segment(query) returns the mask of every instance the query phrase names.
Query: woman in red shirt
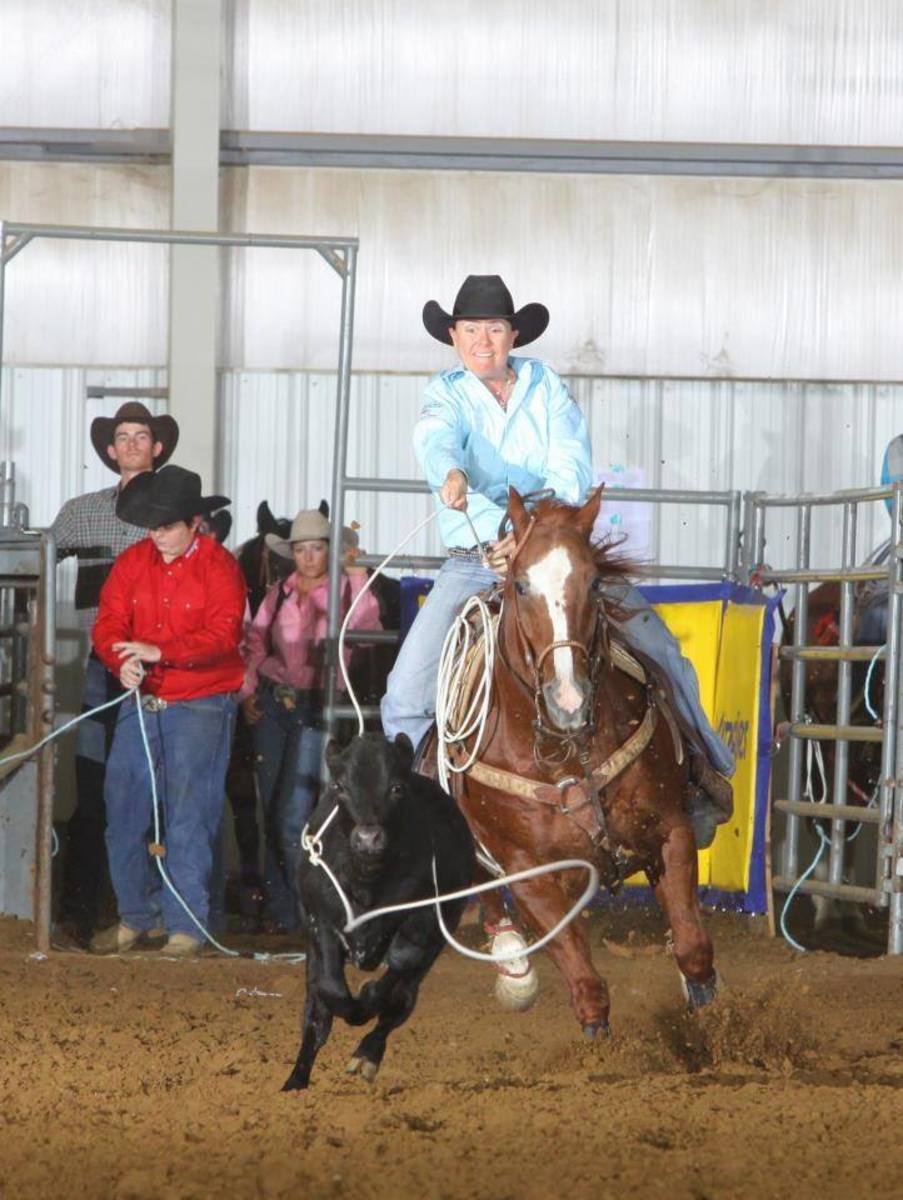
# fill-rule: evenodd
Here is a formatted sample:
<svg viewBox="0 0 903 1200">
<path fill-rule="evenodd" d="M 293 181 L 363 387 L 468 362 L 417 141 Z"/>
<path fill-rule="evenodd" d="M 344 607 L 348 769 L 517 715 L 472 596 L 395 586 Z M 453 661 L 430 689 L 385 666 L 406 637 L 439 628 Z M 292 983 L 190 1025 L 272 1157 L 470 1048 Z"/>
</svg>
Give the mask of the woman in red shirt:
<svg viewBox="0 0 903 1200">
<path fill-rule="evenodd" d="M 166 934 L 169 954 L 196 954 L 202 945 L 200 931 L 174 895 L 162 883 L 148 853 L 147 834 L 152 824 L 152 798 L 149 769 L 138 718 L 138 702 L 142 704 L 165 831 L 165 869 L 182 899 L 202 924 L 207 925 L 213 849 L 223 816 L 225 773 L 231 745 L 237 695 L 245 670 L 239 650 L 247 589 L 236 561 L 215 539 L 199 532 L 202 516 L 229 503 L 225 496 L 202 497 L 200 476 L 170 464 L 155 473 L 138 476 L 122 492 L 116 506 L 119 518 L 148 529 L 150 535 L 118 556 L 102 591 L 92 638 L 97 655 L 126 689 L 140 688 L 120 706 L 106 773 L 107 847 L 121 923 L 92 940 L 94 952 L 116 953 Z"/>
<path fill-rule="evenodd" d="M 267 847 L 265 856 L 266 916 L 274 931 L 292 931 L 298 924 L 296 876 L 301 832 L 316 802 L 321 764 L 324 686 L 323 653 L 327 624 L 328 557 L 332 531 L 328 519 L 318 510 L 299 511 L 286 540 L 268 533 L 266 543 L 273 552 L 294 560 L 295 573 L 269 590 L 248 630 L 245 645 L 247 671 L 241 695 L 244 715 L 252 730 L 257 760 L 258 781 L 265 817 Z M 380 629 L 378 603 L 369 591 L 356 607 L 349 627 L 353 629 Z M 367 571 L 349 562 L 344 571 L 342 609 L 343 615 L 365 584 Z M 351 655 L 346 649 L 346 667 Z"/>
</svg>

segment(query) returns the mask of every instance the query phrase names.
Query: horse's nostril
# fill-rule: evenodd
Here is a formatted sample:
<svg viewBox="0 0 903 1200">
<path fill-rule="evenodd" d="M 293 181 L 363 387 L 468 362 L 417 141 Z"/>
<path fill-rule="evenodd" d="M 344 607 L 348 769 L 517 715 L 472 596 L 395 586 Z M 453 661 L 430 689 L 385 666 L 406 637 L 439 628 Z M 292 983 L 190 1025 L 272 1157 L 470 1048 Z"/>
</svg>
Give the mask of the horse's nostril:
<svg viewBox="0 0 903 1200">
<path fill-rule="evenodd" d="M 352 831 L 350 841 L 351 847 L 353 852 L 364 855 L 378 855 L 384 851 L 386 844 L 386 837 L 384 829 L 377 825 L 357 825 Z"/>
</svg>

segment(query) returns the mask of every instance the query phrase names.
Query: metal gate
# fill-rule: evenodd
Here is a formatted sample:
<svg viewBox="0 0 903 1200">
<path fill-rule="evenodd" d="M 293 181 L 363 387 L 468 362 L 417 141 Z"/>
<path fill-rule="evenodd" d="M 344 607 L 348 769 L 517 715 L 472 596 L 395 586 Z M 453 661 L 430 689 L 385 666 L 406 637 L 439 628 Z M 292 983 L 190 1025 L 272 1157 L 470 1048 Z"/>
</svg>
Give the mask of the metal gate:
<svg viewBox="0 0 903 1200">
<path fill-rule="evenodd" d="M 781 862 L 772 883 L 775 891 L 788 892 L 793 888 L 806 893 L 836 897 L 889 909 L 888 954 L 903 954 L 903 672 L 901 668 L 901 615 L 903 611 L 903 484 L 833 493 L 771 496 L 752 492 L 746 498 L 744 544 L 747 575 L 750 582 L 791 587 L 795 606 L 794 644 L 780 648 L 781 657 L 792 662 L 789 781 L 787 795 L 774 800 L 773 807 L 786 815 L 786 833 Z M 853 645 L 855 585 L 885 579 L 888 585 L 887 638 L 885 645 Z M 807 645 L 809 585 L 837 581 L 840 589 L 839 637 L 837 646 Z M 847 804 L 850 745 L 867 741 L 881 744 L 880 780 L 875 808 Z M 881 720 L 871 725 L 850 724 L 854 663 L 885 662 L 885 691 Z M 852 822 L 877 826 L 877 848 L 872 886 L 857 886 L 844 882 L 844 852 L 849 826 Z M 892 532 L 886 561 L 857 566 L 863 556 L 856 540 L 861 506 L 887 502 L 891 508 Z M 837 698 L 834 724 L 813 723 L 806 712 L 807 668 L 812 662 L 837 663 Z M 800 834 L 803 819 L 817 817 L 831 821 L 827 880 L 800 879 Z M 803 781 L 807 741 L 829 741 L 835 744 L 832 786 L 824 804 L 805 799 Z M 812 567 L 811 554 L 813 513 L 819 509 L 838 514 L 842 523 L 842 560 L 839 568 Z M 778 509 L 796 512 L 795 546 L 789 566 L 774 567 L 768 557 L 779 550 L 780 538 L 768 539 Z"/>
</svg>

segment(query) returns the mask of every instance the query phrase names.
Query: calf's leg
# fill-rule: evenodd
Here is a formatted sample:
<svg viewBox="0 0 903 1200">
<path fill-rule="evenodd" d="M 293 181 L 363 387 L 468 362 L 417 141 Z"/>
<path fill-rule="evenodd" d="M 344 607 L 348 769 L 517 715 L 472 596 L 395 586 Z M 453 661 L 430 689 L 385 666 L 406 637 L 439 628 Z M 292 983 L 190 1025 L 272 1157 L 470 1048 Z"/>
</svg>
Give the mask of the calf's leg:
<svg viewBox="0 0 903 1200">
<path fill-rule="evenodd" d="M 329 1037 L 335 1015 L 342 1015 L 346 1007 L 353 1008 L 356 1004 L 349 991 L 344 973 L 344 951 L 334 934 L 319 929 L 315 922 L 310 922 L 306 980 L 306 998 L 302 1029 L 302 1042 L 293 1070 L 283 1086 L 282 1091 L 300 1090 L 308 1086 L 312 1067 L 317 1054 Z"/>
<path fill-rule="evenodd" d="M 415 1006 L 421 982 L 444 947 L 444 939 L 432 917 L 426 919 L 419 914 L 394 937 L 389 953 L 387 969 L 379 979 L 364 985 L 357 1002 L 371 1014 L 378 1017 L 376 1026 L 365 1035 L 355 1050 L 347 1069 L 350 1074 L 359 1072 L 369 1083 L 375 1078 L 384 1056 L 389 1035 L 407 1020 Z M 459 911 L 453 920 L 447 918 L 450 928 L 457 926 Z"/>
</svg>

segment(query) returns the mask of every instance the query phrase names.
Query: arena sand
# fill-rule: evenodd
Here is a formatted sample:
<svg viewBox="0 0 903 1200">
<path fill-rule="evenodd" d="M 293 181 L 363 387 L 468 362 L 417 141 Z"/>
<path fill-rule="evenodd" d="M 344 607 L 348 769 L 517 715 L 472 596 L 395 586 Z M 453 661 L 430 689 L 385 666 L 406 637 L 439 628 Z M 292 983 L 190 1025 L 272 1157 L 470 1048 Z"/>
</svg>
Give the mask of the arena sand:
<svg viewBox="0 0 903 1200">
<path fill-rule="evenodd" d="M 803 957 L 753 931 L 744 920 L 717 914 L 711 920 L 719 962 L 730 989 L 700 1018 L 684 1015 L 675 966 L 663 949 L 660 922 L 651 915 L 593 918 L 596 960 L 612 985 L 614 1037 L 600 1044 L 583 1044 L 555 969 L 541 960 L 542 996 L 532 1012 L 511 1016 L 496 1005 L 487 968 L 446 952 L 426 982 L 413 1020 L 393 1037 L 382 1071 L 372 1087 L 343 1073 L 357 1034 L 338 1023 L 305 1094 L 279 1093 L 296 1051 L 304 969 L 214 958 L 177 962 L 148 955 L 106 959 L 58 953 L 36 960 L 28 924 L 0 920 L 0 1196 L 185 1200 L 206 1197 L 519 1200 L 642 1196 L 678 1198 L 852 1197 L 901 1194 L 903 1167 L 903 962 L 881 958 L 860 960 L 819 953 Z"/>
</svg>

